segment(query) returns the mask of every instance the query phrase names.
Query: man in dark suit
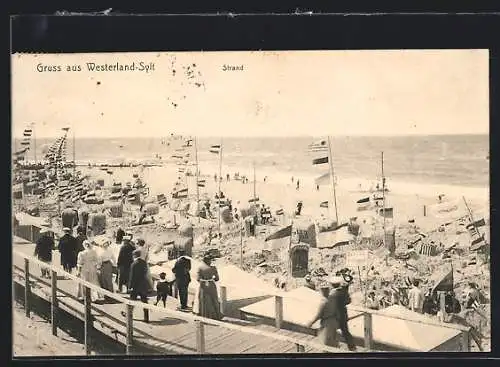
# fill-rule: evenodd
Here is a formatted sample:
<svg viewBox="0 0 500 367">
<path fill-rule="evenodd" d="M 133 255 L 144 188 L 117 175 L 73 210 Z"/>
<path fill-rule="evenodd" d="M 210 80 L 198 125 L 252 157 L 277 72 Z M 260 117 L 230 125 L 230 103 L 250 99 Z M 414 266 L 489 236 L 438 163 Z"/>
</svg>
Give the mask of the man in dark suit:
<svg viewBox="0 0 500 367">
<path fill-rule="evenodd" d="M 119 274 L 118 281 L 118 288 L 121 293 L 124 285 L 128 287 L 129 283 L 130 268 L 133 262 L 133 256 L 132 254 L 135 248 L 131 242 L 131 236 L 126 234 L 123 238 L 123 243 L 120 249 L 117 261 L 117 265 Z M 130 290 L 127 287 L 127 292 Z"/>
<path fill-rule="evenodd" d="M 64 234 L 59 240 L 58 249 L 60 253 L 61 257 L 60 258 L 63 269 L 71 274 L 72 269 L 77 266 L 78 246 L 77 240 L 71 235 L 71 229 L 67 227 L 63 228 Z"/>
<path fill-rule="evenodd" d="M 39 260 L 50 264 L 52 260 L 52 251 L 54 248 L 54 242 L 53 238 L 49 235 L 49 231 L 45 228 L 40 229 L 40 236 L 36 243 L 34 254 Z M 42 278 L 49 278 L 51 277 L 49 269 L 42 267 L 41 270 L 42 274 Z"/>
<path fill-rule="evenodd" d="M 148 297 L 149 283 L 147 277 L 147 264 L 141 257 L 141 249 L 137 249 L 133 251 L 133 256 L 134 260 L 130 267 L 130 273 L 128 283 L 128 288 L 130 292 L 130 299 L 135 300 L 139 297 L 143 303 L 148 303 Z M 144 321 L 149 323 L 149 310 L 144 308 Z M 126 314 L 122 310 L 122 316 Z"/>
<path fill-rule="evenodd" d="M 191 266 L 191 261 L 187 258 L 185 256 L 181 256 L 176 262 L 172 270 L 175 275 L 175 281 L 177 289 L 179 293 L 180 303 L 180 310 L 187 310 L 188 296 L 188 287 L 191 280 L 190 274 Z"/>
</svg>

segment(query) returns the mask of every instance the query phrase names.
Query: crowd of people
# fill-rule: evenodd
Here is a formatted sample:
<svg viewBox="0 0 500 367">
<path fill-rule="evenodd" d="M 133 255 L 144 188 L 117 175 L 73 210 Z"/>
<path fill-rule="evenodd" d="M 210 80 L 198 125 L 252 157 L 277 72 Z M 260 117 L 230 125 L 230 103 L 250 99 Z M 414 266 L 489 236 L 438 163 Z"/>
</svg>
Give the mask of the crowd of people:
<svg viewBox="0 0 500 367">
<path fill-rule="evenodd" d="M 116 243 L 120 244 L 118 255 L 110 248 L 111 240 L 100 237 L 92 239 L 87 239 L 84 228 L 77 227 L 77 236 L 73 237 L 71 228 L 65 227 L 57 245 L 52 233 L 47 229 L 42 229 L 39 238 L 36 243 L 34 255 L 40 260 L 48 264 L 52 264 L 52 253 L 55 249 L 60 252 L 60 264 L 66 272 L 71 274 L 76 269 L 75 275 L 90 283 L 110 292 L 128 294 L 132 300 L 140 299 L 143 303 L 147 303 L 150 296 L 154 297 L 156 292 L 156 306 L 161 301 L 166 308 L 168 296 L 179 298 L 180 305 L 177 310 L 186 311 L 191 311 L 201 316 L 219 320 L 223 317 L 220 310 L 219 299 L 215 282 L 219 281 L 219 276 L 216 267 L 212 265 L 212 258 L 208 253 L 203 257 L 203 261 L 197 272 L 197 285 L 194 300 L 191 301 L 192 309 L 188 304 L 188 289 L 191 282 L 191 259 L 181 252 L 172 269 L 174 280 L 167 280 L 166 273 L 161 273 L 155 287 L 148 262 L 149 248 L 143 239 L 133 240 L 133 235 L 120 228 L 116 231 Z M 110 299 L 93 289 L 91 293 L 91 302 L 105 302 Z M 78 299 L 83 300 L 84 296 L 83 287 L 79 284 L 76 291 Z M 41 272 L 43 278 L 51 278 L 50 270 L 42 267 Z M 144 321 L 149 322 L 149 313 L 144 308 Z M 113 281 L 115 267 L 118 271 Z"/>
</svg>

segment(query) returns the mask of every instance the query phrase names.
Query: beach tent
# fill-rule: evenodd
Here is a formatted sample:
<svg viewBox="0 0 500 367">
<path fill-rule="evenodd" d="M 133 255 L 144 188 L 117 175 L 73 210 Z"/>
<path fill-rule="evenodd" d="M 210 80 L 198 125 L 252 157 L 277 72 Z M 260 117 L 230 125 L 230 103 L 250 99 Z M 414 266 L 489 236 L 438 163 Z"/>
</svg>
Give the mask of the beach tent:
<svg viewBox="0 0 500 367">
<path fill-rule="evenodd" d="M 61 214 L 62 224 L 63 227 L 66 227 L 71 229 L 77 226 L 79 221 L 78 215 L 78 211 L 76 209 L 72 208 L 67 208 L 63 210 Z"/>
</svg>

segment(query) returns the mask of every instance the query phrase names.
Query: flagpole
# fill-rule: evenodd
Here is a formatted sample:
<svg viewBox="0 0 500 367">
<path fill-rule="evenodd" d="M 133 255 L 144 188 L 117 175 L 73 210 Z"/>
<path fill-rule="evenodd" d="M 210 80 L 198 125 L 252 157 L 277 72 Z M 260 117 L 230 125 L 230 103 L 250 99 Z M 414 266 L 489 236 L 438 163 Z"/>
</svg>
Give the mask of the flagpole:
<svg viewBox="0 0 500 367">
<path fill-rule="evenodd" d="M 382 150 L 381 155 L 381 171 L 382 177 L 383 205 L 383 240 L 384 248 L 386 248 L 386 227 L 385 198 L 385 186 L 384 167 L 384 153 Z"/>
<path fill-rule="evenodd" d="M 218 195 L 219 199 L 218 208 L 218 230 L 220 236 L 221 230 L 221 212 L 220 199 L 221 187 L 222 167 L 222 156 L 223 150 L 222 141 L 222 137 L 220 140 L 219 165 L 219 169 L 218 186 Z"/>
<path fill-rule="evenodd" d="M 290 278 L 292 275 L 292 263 L 290 258 L 291 252 L 292 239 L 293 231 L 293 218 L 291 221 L 291 225 L 288 249 L 287 257 L 287 261 L 289 274 Z"/>
<path fill-rule="evenodd" d="M 198 163 L 197 144 L 197 138 L 195 135 L 194 139 L 195 153 L 195 159 L 196 179 L 196 185 L 197 205 L 197 211 L 198 223 L 200 223 L 200 218 L 199 213 L 200 215 L 200 211 L 199 184 L 199 167 Z"/>
<path fill-rule="evenodd" d="M 330 166 L 330 175 L 332 187 L 334 201 L 335 209 L 335 217 L 337 224 L 338 222 L 338 214 L 336 197 L 335 178 L 333 163 L 333 157 L 332 153 L 331 148 L 330 136 L 328 136 L 328 155 L 329 155 L 328 159 Z"/>
<path fill-rule="evenodd" d="M 255 165 L 255 161 L 253 161 L 253 194 L 254 202 L 255 204 L 256 194 L 256 176 Z"/>
<path fill-rule="evenodd" d="M 73 176 L 77 175 L 76 174 L 76 153 L 75 136 L 75 132 L 73 127 Z"/>
<path fill-rule="evenodd" d="M 33 125 L 33 129 L 34 151 L 34 162 L 36 167 L 37 161 L 37 154 L 36 149 L 37 151 L 36 140 L 36 130 L 34 124 Z"/>
</svg>

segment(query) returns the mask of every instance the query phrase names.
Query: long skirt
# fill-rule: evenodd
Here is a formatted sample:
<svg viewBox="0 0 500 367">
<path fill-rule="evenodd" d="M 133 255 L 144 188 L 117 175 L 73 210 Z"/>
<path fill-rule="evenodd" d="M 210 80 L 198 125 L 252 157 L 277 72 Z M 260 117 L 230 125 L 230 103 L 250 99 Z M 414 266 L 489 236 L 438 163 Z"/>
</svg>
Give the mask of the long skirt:
<svg viewBox="0 0 500 367">
<path fill-rule="evenodd" d="M 102 288 L 111 292 L 113 292 L 113 268 L 112 263 L 108 261 L 109 262 L 104 262 L 101 267 L 100 276 L 100 284 Z"/>
<path fill-rule="evenodd" d="M 97 269 L 95 270 L 85 270 L 87 271 L 82 270 L 81 275 L 80 277 L 84 280 L 97 286 L 100 286 L 98 274 Z M 78 284 L 77 291 L 77 297 L 80 298 L 84 298 L 84 288 L 82 285 Z M 93 302 L 97 300 L 98 300 L 99 297 L 97 291 L 91 290 L 91 299 Z"/>
<path fill-rule="evenodd" d="M 202 281 L 197 287 L 193 304 L 193 312 L 200 316 L 217 320 L 221 320 L 223 316 L 220 310 L 220 305 L 218 297 L 216 285 L 212 282 L 206 285 Z"/>
<path fill-rule="evenodd" d="M 333 347 L 337 347 L 339 343 L 337 331 L 338 327 L 338 321 L 334 318 L 325 319 L 321 320 L 321 327 L 318 333 L 318 338 L 322 344 Z"/>
</svg>

